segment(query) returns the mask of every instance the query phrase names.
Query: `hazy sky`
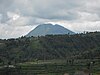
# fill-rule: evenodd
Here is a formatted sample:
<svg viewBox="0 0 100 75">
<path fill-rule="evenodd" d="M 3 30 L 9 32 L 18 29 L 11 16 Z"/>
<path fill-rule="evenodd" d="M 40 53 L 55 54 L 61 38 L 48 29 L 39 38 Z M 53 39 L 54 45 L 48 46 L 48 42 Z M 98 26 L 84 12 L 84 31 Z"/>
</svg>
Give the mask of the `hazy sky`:
<svg viewBox="0 0 100 75">
<path fill-rule="evenodd" d="M 0 38 L 7 38 L 18 37 L 26 34 L 33 29 L 36 25 L 44 23 L 54 23 L 60 24 L 65 27 L 73 31 L 77 32 L 90 31 L 94 31 L 99 30 L 100 32 L 100 0 L 0 0 Z"/>
</svg>

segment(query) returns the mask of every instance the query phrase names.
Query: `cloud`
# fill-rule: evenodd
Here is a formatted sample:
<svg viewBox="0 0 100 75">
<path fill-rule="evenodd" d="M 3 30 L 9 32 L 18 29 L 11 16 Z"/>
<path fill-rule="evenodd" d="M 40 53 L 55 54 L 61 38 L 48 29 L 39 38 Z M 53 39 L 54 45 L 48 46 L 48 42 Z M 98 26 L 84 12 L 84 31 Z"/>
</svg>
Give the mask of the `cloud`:
<svg viewBox="0 0 100 75">
<path fill-rule="evenodd" d="M 67 0 L 57 1 L 59 0 L 40 0 L 42 1 L 38 0 L 10 0 L 6 1 L 4 0 L 5 1 L 0 0 L 2 1 L 2 8 L 0 6 L 0 10 L 1 9 L 5 9 L 0 11 L 5 12 L 3 15 L 4 15 L 7 19 L 6 12 L 15 12 L 17 10 L 22 14 L 20 15 L 26 16 L 30 16 L 46 19 L 65 19 L 69 20 L 70 18 L 70 20 L 75 19 L 77 18 L 76 14 L 73 13 L 75 12 L 70 12 L 70 9 L 75 9 L 73 8 L 77 7 L 81 5 L 77 3 L 78 0 L 73 1 Z M 6 5 L 7 1 L 9 3 Z"/>
<path fill-rule="evenodd" d="M 80 16 L 78 20 L 81 21 L 99 21 L 100 19 L 100 17 L 96 14 L 94 12 L 94 14 L 86 12 L 78 12 L 79 16 Z"/>
<path fill-rule="evenodd" d="M 94 31 L 99 30 L 100 32 L 100 25 L 99 27 L 100 21 L 100 0 L 0 0 L 0 33 L 1 38 L 8 37 L 18 37 L 26 33 L 32 29 L 32 26 L 35 26 L 42 23 L 54 23 L 63 24 L 61 25 L 72 30 L 76 32 L 89 31 Z M 14 31 L 14 33 L 11 32 Z M 19 33 L 22 32 L 24 33 Z M 12 34 L 9 34 L 10 33 Z"/>
<path fill-rule="evenodd" d="M 27 32 L 31 31 L 35 26 L 10 26 L 6 24 L 0 24 L 0 38 L 4 39 L 9 38 L 14 38 L 21 37 L 23 34 L 23 36 L 27 34 Z"/>
<path fill-rule="evenodd" d="M 16 12 L 16 9 L 20 14 L 21 16 L 25 16 L 29 17 L 29 16 L 37 18 L 47 19 L 51 20 L 49 19 L 64 20 L 75 20 L 80 18 L 80 13 L 79 13 L 80 11 L 82 15 L 83 12 L 83 16 L 85 12 L 86 13 L 93 15 L 91 14 L 95 14 L 97 17 L 99 14 L 99 10 L 98 10 L 100 7 L 99 5 L 100 1 L 98 0 L 95 1 L 91 0 L 93 1 L 89 0 L 82 0 L 84 1 L 77 0 L 71 1 L 73 0 L 58 0 L 60 1 L 56 0 L 40 0 L 42 1 L 38 0 L 9 0 L 5 1 L 1 0 L 2 4 L 2 6 L 1 4 L 2 8 L 0 6 L 0 10 L 1 9 L 5 9 L 1 11 L 6 13 L 9 12 Z M 5 13 L 5 17 L 7 18 L 6 15 Z"/>
<path fill-rule="evenodd" d="M 74 22 L 64 21 L 58 21 L 54 22 L 50 22 L 48 23 L 59 24 L 65 27 L 66 28 L 67 28 L 75 32 L 81 33 L 79 32 L 90 31 L 88 32 L 95 31 L 100 31 L 100 21 L 91 22 L 91 21 L 78 22 Z"/>
</svg>

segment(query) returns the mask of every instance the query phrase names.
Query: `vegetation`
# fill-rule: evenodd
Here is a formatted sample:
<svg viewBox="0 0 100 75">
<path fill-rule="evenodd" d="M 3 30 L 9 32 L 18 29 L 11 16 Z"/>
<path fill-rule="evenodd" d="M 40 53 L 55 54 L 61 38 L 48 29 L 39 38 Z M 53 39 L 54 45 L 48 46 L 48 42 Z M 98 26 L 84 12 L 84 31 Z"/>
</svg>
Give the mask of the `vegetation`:
<svg viewBox="0 0 100 75">
<path fill-rule="evenodd" d="M 29 61 L 43 60 L 58 59 L 91 59 L 100 58 L 100 33 L 98 32 L 95 32 L 91 33 L 82 34 L 68 35 L 49 35 L 38 37 L 23 37 L 16 39 L 9 39 L 5 40 L 7 39 L 2 40 L 1 38 L 0 42 L 0 62 L 2 62 L 6 63 L 7 61 L 13 63 L 17 63 Z"/>
<path fill-rule="evenodd" d="M 21 67 L 21 71 L 24 72 L 25 72 L 33 70 L 32 72 L 45 73 L 49 73 L 51 74 L 49 75 L 54 75 L 50 73 L 52 73 L 55 71 L 58 72 L 63 72 L 60 75 L 64 75 L 62 74 L 66 72 L 74 73 L 72 71 L 76 72 L 74 71 L 81 69 L 85 69 L 85 70 L 90 68 L 90 62 L 91 62 L 95 65 L 93 69 L 94 73 L 100 72 L 100 37 L 100 32 L 92 32 L 88 33 L 71 35 L 70 34 L 66 35 L 50 35 L 34 37 L 22 37 L 15 39 L 0 39 L 0 65 L 16 65 Z M 33 67 L 29 67 L 30 65 L 33 66 Z M 59 74 L 53 74 L 55 75 L 59 75 Z M 37 68 L 34 67 L 35 65 Z M 60 69 L 59 67 L 60 64 Z M 30 75 L 32 74 L 27 74 Z M 31 72 L 27 72 L 29 73 Z M 27 68 L 27 71 L 26 70 Z"/>
</svg>

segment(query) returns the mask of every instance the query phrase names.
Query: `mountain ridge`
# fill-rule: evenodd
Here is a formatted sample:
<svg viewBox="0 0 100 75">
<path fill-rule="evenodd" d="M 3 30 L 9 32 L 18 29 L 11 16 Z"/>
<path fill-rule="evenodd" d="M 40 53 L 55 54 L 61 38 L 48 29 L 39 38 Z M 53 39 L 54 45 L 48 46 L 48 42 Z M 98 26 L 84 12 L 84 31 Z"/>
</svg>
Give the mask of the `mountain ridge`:
<svg viewBox="0 0 100 75">
<path fill-rule="evenodd" d="M 74 32 L 68 29 L 63 27 L 63 26 L 56 24 L 55 25 L 51 24 L 41 24 L 39 25 L 34 29 L 31 31 L 26 35 L 27 37 L 34 36 L 39 36 L 52 35 L 59 35 L 62 34 L 60 35 L 67 34 L 76 34 Z"/>
</svg>

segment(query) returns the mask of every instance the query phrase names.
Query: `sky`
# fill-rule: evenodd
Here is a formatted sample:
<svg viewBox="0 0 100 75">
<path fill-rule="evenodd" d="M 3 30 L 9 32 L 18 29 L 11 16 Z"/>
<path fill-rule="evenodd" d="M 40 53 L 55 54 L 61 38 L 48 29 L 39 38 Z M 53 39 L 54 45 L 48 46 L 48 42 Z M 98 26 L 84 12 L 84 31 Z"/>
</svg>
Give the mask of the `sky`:
<svg viewBox="0 0 100 75">
<path fill-rule="evenodd" d="M 77 33 L 87 31 L 100 31 L 100 0 L 0 0 L 0 38 L 14 38 L 26 35 L 29 32 L 37 26 L 37 25 L 45 23 L 59 24 Z"/>
</svg>

